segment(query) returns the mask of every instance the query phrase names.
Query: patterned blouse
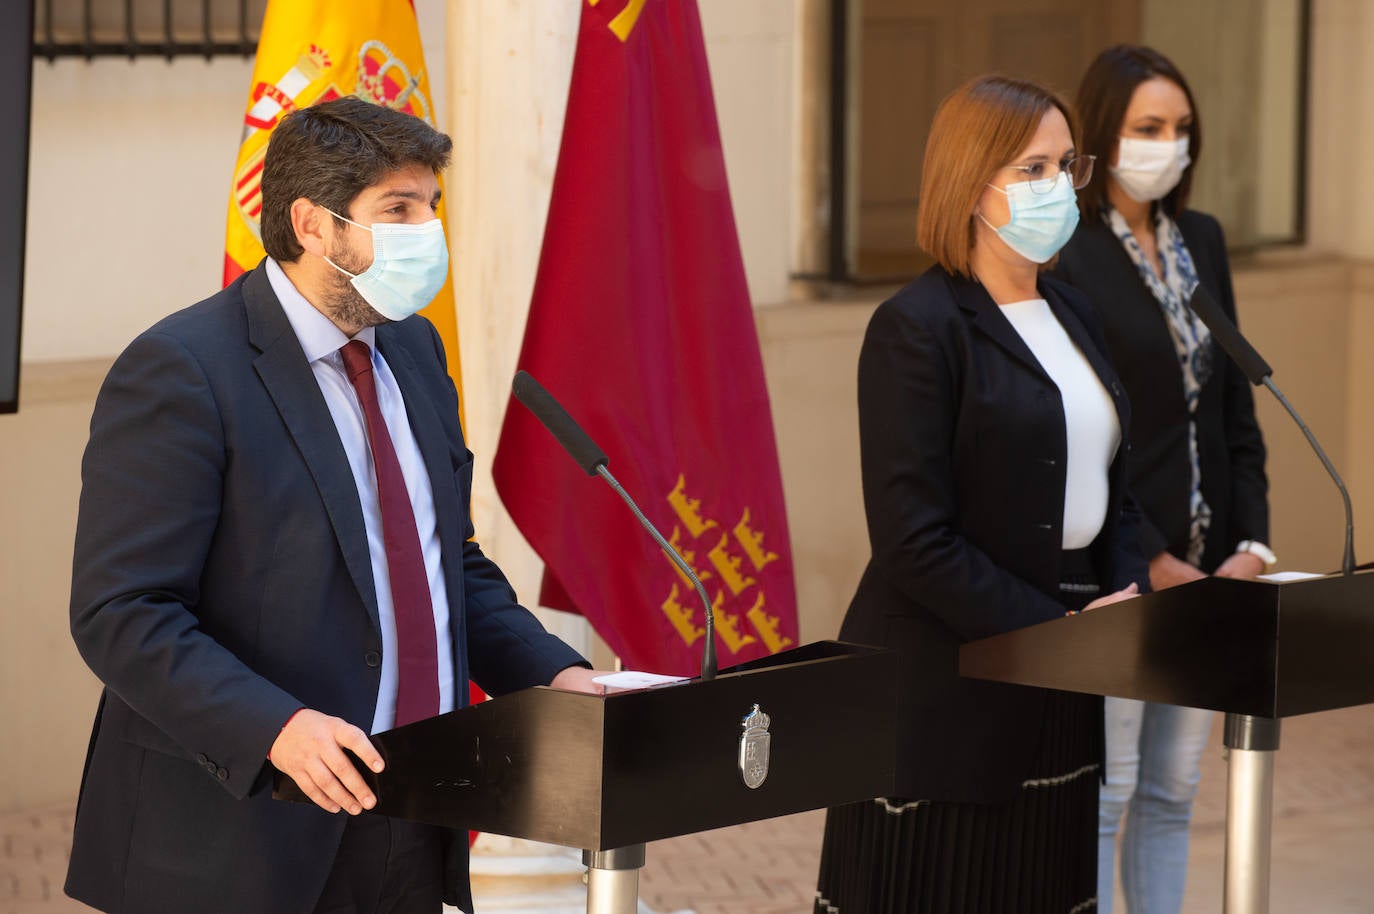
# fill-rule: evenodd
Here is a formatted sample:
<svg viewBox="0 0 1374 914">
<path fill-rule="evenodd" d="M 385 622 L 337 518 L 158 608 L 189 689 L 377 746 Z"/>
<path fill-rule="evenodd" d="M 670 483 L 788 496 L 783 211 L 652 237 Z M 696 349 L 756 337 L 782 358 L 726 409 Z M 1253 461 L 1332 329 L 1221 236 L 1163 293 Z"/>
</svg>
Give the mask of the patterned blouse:
<svg viewBox="0 0 1374 914">
<path fill-rule="evenodd" d="M 1191 476 L 1189 541 L 1186 560 L 1195 567 L 1200 564 L 1212 512 L 1202 495 L 1196 419 L 1196 411 L 1201 390 L 1210 377 L 1213 369 L 1210 332 L 1187 305 L 1199 282 L 1194 263 L 1177 224 L 1158 207 L 1155 211 L 1155 240 L 1164 268 L 1164 277 L 1160 277 L 1144 253 L 1122 215 L 1109 205 L 1103 209 L 1103 219 L 1121 242 L 1145 284 L 1160 305 L 1180 364 L 1184 392 L 1190 417 L 1188 435 Z"/>
</svg>

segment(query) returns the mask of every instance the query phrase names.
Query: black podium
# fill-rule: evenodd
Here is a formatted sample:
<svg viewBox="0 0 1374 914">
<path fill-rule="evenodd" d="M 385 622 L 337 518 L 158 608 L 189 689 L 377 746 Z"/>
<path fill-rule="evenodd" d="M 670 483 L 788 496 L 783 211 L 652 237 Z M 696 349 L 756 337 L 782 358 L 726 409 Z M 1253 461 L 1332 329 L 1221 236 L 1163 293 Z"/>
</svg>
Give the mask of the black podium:
<svg viewBox="0 0 1374 914">
<path fill-rule="evenodd" d="M 588 911 L 606 914 L 636 911 L 640 867 L 649 841 L 891 794 L 893 781 L 896 656 L 886 651 L 835 642 L 820 642 L 722 671 L 715 679 L 598 696 L 540 687 L 519 692 L 372 736 L 387 765 L 382 774 L 363 772 L 379 798 L 373 813 L 580 848 L 589 867 Z M 277 796 L 303 800 L 293 782 L 282 778 Z"/>
<path fill-rule="evenodd" d="M 1070 616 L 967 644 L 960 651 L 960 673 L 969 677 L 1224 711 L 1228 755 L 1228 793 L 1224 909 L 1227 914 L 1265 914 L 1268 910 L 1269 860 L 1273 754 L 1279 746 L 1279 718 L 1374 702 L 1374 574 L 1364 573 L 1282 583 L 1250 582 L 1210 578 L 1074 616 Z"/>
</svg>

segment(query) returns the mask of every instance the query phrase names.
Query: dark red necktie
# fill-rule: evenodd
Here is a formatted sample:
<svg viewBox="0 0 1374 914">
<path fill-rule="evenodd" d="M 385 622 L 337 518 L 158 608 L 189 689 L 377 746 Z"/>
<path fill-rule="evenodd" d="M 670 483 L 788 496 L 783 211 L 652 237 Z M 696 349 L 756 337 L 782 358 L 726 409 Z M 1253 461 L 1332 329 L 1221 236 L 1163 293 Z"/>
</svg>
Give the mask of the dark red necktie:
<svg viewBox="0 0 1374 914">
<path fill-rule="evenodd" d="M 396 727 L 439 714 L 438 662 L 434 612 L 414 513 L 401 468 L 379 406 L 369 347 L 363 342 L 354 339 L 339 350 L 349 379 L 355 389 L 364 412 L 376 478 L 396 632 L 399 678 L 396 705 Z"/>
</svg>

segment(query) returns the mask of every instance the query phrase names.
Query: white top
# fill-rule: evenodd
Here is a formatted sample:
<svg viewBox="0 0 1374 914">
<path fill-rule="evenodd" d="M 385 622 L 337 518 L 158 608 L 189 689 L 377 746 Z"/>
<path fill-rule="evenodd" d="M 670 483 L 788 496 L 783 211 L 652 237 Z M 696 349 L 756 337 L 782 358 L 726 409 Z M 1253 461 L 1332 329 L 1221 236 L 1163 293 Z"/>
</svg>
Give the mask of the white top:
<svg viewBox="0 0 1374 914">
<path fill-rule="evenodd" d="M 1001 310 L 1059 390 L 1063 406 L 1067 439 L 1067 455 L 1062 548 L 1077 549 L 1089 546 L 1102 528 L 1107 512 L 1109 488 L 1108 471 L 1121 441 L 1121 432 L 1113 400 L 1092 367 L 1053 314 L 1045 298 L 1002 304 Z"/>
<path fill-rule="evenodd" d="M 265 260 L 268 278 L 298 339 L 327 404 L 347 456 L 360 499 L 367 536 L 381 629 L 382 654 L 381 677 L 371 733 L 393 728 L 399 680 L 395 622 L 377 486 L 363 409 L 347 376 L 339 350 L 351 339 L 301 295 L 274 259 Z M 448 601 L 430 479 L 412 431 L 397 381 L 375 346 L 375 328 L 368 327 L 353 337 L 369 345 L 379 404 L 403 474 L 415 516 L 435 616 L 441 714 L 454 709 L 454 675 Z"/>
</svg>

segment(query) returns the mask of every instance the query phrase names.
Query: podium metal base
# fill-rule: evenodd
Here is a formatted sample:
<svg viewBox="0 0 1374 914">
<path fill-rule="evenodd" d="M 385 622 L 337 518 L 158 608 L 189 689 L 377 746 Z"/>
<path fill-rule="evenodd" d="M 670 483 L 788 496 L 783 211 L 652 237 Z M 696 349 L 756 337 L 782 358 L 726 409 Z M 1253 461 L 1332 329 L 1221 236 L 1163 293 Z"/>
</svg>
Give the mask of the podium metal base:
<svg viewBox="0 0 1374 914">
<path fill-rule="evenodd" d="M 1280 722 L 1276 719 L 1228 713 L 1225 717 L 1224 745 L 1227 751 L 1228 773 L 1223 914 L 1269 914 L 1270 860 L 1274 755 L 1279 746 Z"/>
<path fill-rule="evenodd" d="M 625 847 L 602 851 L 583 850 L 583 862 L 588 868 L 587 914 L 636 914 L 638 907 L 638 891 L 639 873 L 646 861 L 646 847 L 643 843 Z"/>
</svg>

